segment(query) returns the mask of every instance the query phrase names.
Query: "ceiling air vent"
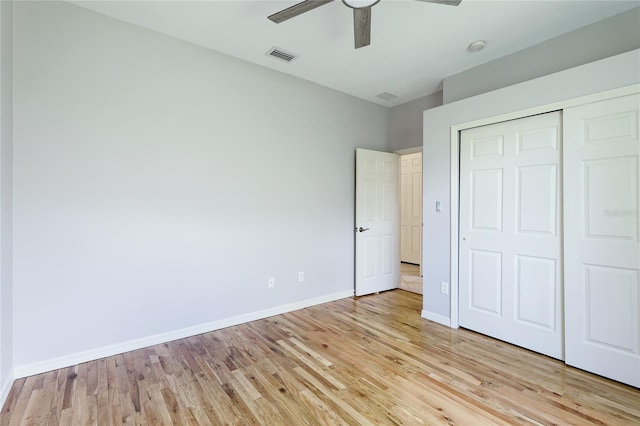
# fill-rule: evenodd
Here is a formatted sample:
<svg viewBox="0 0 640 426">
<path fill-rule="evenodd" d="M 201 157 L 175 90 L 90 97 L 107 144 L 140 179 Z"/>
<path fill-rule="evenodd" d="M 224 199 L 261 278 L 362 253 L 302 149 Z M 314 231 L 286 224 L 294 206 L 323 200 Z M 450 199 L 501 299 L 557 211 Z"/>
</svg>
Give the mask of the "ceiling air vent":
<svg viewBox="0 0 640 426">
<path fill-rule="evenodd" d="M 377 95 L 375 96 L 386 101 L 390 101 L 396 98 L 397 98 L 397 96 L 393 94 L 386 92 L 384 92 Z"/>
<path fill-rule="evenodd" d="M 298 57 L 297 56 L 297 55 L 287 52 L 280 48 L 274 46 L 274 47 L 269 50 L 265 55 L 270 56 L 286 62 L 290 62 Z"/>
</svg>

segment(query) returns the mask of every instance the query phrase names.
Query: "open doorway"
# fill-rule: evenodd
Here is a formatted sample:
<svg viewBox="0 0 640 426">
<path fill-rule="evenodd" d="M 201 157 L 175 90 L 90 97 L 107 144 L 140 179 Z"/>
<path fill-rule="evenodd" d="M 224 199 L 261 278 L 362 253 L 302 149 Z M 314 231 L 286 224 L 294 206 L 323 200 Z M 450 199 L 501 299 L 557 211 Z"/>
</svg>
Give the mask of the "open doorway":
<svg viewBox="0 0 640 426">
<path fill-rule="evenodd" d="M 399 171 L 400 175 L 400 242 L 401 250 L 400 257 L 401 261 L 400 270 L 400 288 L 409 291 L 422 294 L 422 272 L 421 267 L 422 245 L 422 152 L 412 152 L 414 153 L 401 154 Z"/>
</svg>

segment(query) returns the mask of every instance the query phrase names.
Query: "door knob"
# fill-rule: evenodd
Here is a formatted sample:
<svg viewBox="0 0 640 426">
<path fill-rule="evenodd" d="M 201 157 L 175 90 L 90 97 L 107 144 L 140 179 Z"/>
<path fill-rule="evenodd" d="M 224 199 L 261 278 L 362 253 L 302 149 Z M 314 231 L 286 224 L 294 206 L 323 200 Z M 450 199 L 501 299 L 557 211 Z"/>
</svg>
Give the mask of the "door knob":
<svg viewBox="0 0 640 426">
<path fill-rule="evenodd" d="M 358 227 L 360 228 L 356 228 L 356 232 L 362 232 L 367 231 L 370 229 L 368 228 Z"/>
</svg>

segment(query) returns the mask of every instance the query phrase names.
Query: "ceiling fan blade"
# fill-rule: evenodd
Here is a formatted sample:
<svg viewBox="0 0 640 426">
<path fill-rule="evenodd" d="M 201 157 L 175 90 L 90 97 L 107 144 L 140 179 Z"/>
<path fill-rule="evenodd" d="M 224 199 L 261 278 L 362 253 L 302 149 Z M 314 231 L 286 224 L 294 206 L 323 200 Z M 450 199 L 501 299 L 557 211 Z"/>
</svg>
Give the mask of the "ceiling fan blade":
<svg viewBox="0 0 640 426">
<path fill-rule="evenodd" d="M 355 48 L 357 49 L 366 46 L 370 44 L 371 28 L 371 7 L 353 9 L 354 17 L 354 30 Z"/>
<path fill-rule="evenodd" d="M 454 6 L 458 6 L 461 2 L 461 0 L 417 0 L 415 1 L 420 1 L 433 3 L 447 5 Z"/>
<path fill-rule="evenodd" d="M 328 3 L 332 2 L 334 0 L 307 0 L 296 4 L 292 6 L 269 16 L 267 18 L 276 23 L 280 23 L 294 17 Z"/>
</svg>

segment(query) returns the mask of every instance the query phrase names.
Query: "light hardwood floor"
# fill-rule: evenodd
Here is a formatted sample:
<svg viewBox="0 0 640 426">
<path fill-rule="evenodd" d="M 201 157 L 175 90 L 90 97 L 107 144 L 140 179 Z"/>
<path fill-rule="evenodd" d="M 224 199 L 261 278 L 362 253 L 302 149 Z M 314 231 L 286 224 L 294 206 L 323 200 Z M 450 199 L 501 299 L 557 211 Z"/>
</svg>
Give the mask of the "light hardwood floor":
<svg viewBox="0 0 640 426">
<path fill-rule="evenodd" d="M 233 424 L 299 425 L 364 424 L 449 424 L 466 425 L 511 424 L 640 424 L 640 390 L 565 366 L 561 362 L 464 330 L 453 330 L 420 318 L 421 296 L 400 290 L 354 299 L 345 299 L 257 321 L 17 380 L 0 415 L 1 425 L 36 424 L 94 425 L 127 424 L 167 425 L 172 424 L 210 425 Z"/>
</svg>

